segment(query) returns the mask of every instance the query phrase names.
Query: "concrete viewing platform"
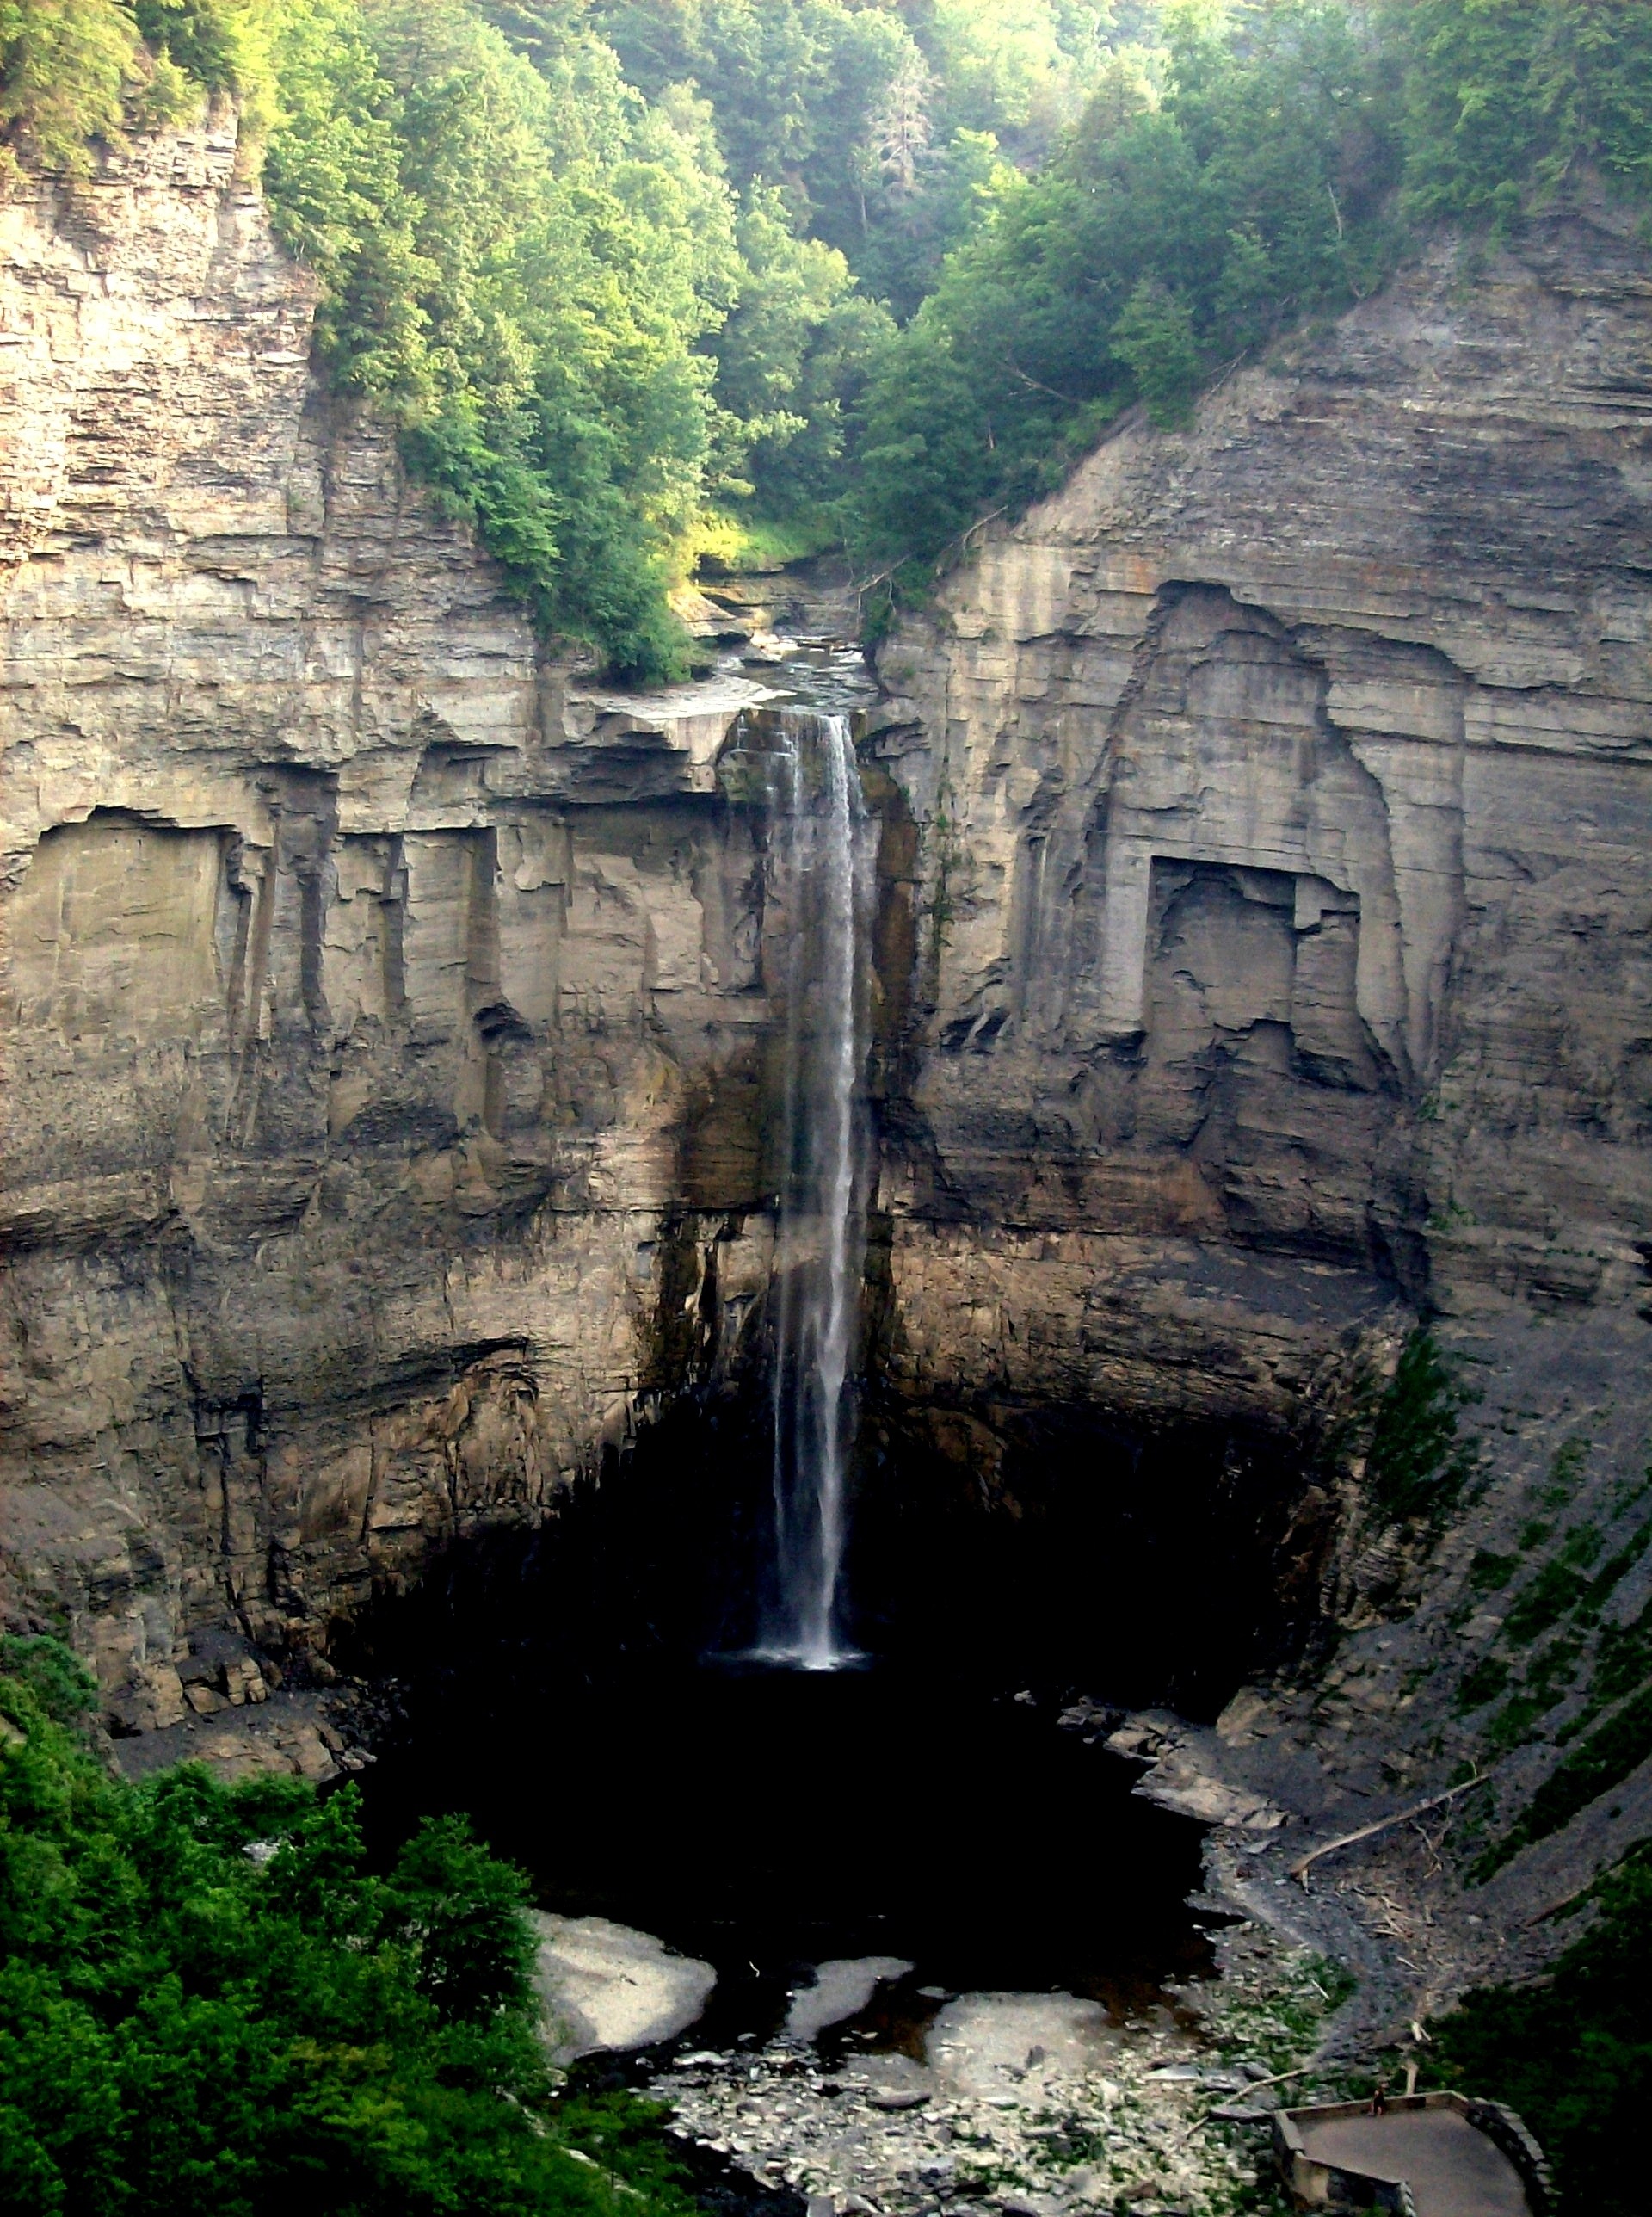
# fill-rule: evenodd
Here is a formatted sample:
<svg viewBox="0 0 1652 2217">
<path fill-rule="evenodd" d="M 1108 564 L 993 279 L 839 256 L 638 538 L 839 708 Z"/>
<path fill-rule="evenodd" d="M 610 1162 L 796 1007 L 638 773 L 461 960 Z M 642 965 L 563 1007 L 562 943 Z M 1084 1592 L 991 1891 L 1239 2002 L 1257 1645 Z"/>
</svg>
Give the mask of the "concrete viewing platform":
<svg viewBox="0 0 1652 2217">
<path fill-rule="evenodd" d="M 1384 2208 L 1402 2217 L 1544 2217 L 1550 2202 L 1549 2177 L 1541 2151 L 1517 2115 L 1504 2106 L 1447 2091 L 1390 2097 L 1384 2113 L 1375 2115 L 1367 2103 L 1328 2104 L 1278 2113 L 1274 2127 L 1275 2148 L 1285 2181 L 1298 2205 L 1310 2208 Z"/>
</svg>

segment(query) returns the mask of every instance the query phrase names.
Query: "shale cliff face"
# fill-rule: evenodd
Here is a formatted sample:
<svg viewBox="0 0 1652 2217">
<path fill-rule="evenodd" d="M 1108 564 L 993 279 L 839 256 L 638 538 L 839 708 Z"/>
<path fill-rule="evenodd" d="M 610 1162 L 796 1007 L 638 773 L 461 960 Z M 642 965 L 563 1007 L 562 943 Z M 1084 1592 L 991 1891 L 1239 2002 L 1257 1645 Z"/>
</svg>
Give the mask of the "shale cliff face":
<svg viewBox="0 0 1652 2217">
<path fill-rule="evenodd" d="M 922 1028 L 892 1204 L 896 1370 L 915 1396 L 1045 1392 L 1279 1413 L 1343 1337 L 1423 1295 L 1452 1311 L 1593 1309 L 1639 1349 L 1652 1252 L 1652 267 L 1626 225 L 1598 210 L 1546 222 L 1518 250 L 1478 257 L 1447 243 L 1337 324 L 1231 375 L 1180 435 L 1130 421 L 1020 525 L 989 524 L 940 590 L 934 619 L 909 626 L 885 649 L 881 754 L 923 830 Z"/>
<path fill-rule="evenodd" d="M 1145 1430 L 1193 1415 L 1306 1446 L 1357 1368 L 1423 1309 L 1470 1389 L 1458 1468 L 1433 1515 L 1384 1495 L 1355 1458 L 1329 1456 L 1274 1537 L 1274 1569 L 1318 1581 L 1315 1667 L 1243 1689 L 1210 1732 L 1154 1712 L 1113 1741 L 1157 1762 L 1143 1790 L 1212 1820 L 1211 1890 L 1361 1968 L 1360 2036 L 1404 2027 L 1476 1982 L 1532 1968 L 1574 1930 L 1554 1916 L 1652 1826 L 1652 264 L 1629 224 L 1595 207 L 1551 216 L 1501 253 L 1441 243 L 1371 300 L 1227 379 L 1180 434 L 1130 420 L 1021 523 L 991 523 L 879 659 L 888 698 L 874 745 L 920 827 L 920 950 L 908 1096 L 888 1162 L 889 1330 L 879 1409 L 893 1436 L 1035 1488 L 1063 1411 L 1132 1411 Z M 1283 1880 L 1304 1837 L 1334 1838 L 1470 1779 L 1472 1792 L 1324 1867 L 1314 1903 Z M 1195 1642 L 1205 1606 L 1170 1569 L 1161 1604 Z M 1122 1606 L 1098 1558 L 1091 1604 L 1103 1620 Z M 1174 1473 L 1159 1461 L 1160 1517 L 1176 1515 Z M 1091 1425 L 1090 1465 L 1106 1483 L 1105 1425 Z M 1182 1527 L 1190 1556 L 1208 1510 Z"/>
<path fill-rule="evenodd" d="M 262 1691 L 250 1645 L 304 1677 L 338 1620 L 477 1521 L 537 1517 L 669 1397 L 721 1373 L 768 1281 L 764 1065 L 774 1036 L 760 822 L 725 764 L 742 691 L 627 702 L 540 652 L 493 566 L 404 476 L 385 428 L 327 394 L 309 364 L 312 294 L 212 132 L 145 147 L 83 186 L 21 186 L 1 209 L 0 417 L 5 443 L 3 931 L 9 1353 L 0 1537 L 10 1616 L 65 1627 L 96 1661 L 113 1721 L 148 1728 Z M 867 781 L 885 819 L 878 1069 L 886 1128 L 874 1238 L 869 1486 L 914 1459 L 1014 1487 L 1116 1419 L 1134 1441 L 1203 1424 L 1215 1491 L 1315 1444 L 1361 1364 L 1395 1343 L 1425 1297 L 1499 1380 L 1494 1519 L 1587 1421 L 1618 1468 L 1647 1432 L 1652 1204 L 1652 268 L 1629 233 L 1601 213 L 1563 217 L 1476 265 L 1446 244 L 1341 322 L 1233 374 L 1180 434 L 1125 422 L 1054 500 L 979 534 L 924 620 L 885 648 Z M 1370 1524 L 1351 1473 L 1342 1488 L 1264 1485 L 1273 1560 L 1384 1649 L 1344 1678 L 1401 1738 L 1386 1613 L 1421 1577 L 1414 1536 Z M 1442 1652 L 1458 1640 L 1469 1558 L 1506 1540 L 1468 1521 L 1427 1570 Z M 1415 1777 L 1430 1783 L 1452 1728 L 1417 1726 Z M 1637 1563 L 1608 1609 L 1627 1623 L 1647 1568 Z"/>
<path fill-rule="evenodd" d="M 634 709 L 544 660 L 492 565 L 404 479 L 385 429 L 325 396 L 310 366 L 311 286 L 276 245 L 225 134 L 150 145 L 83 187 L 28 188 L 4 205 L 0 350 L 4 432 L 6 1227 L 9 1248 L 3 1547 L 15 1613 L 66 1627 L 95 1658 L 117 1722 L 164 1725 L 184 1714 L 177 1667 L 192 1628 L 235 1628 L 290 1662 L 324 1640 L 327 1621 L 477 1516 L 532 1515 L 632 1424 L 653 1389 L 681 1378 L 767 1276 L 762 1238 L 739 1232 L 759 1181 L 758 1072 L 764 1020 L 760 868 L 748 817 L 718 799 L 713 763 L 748 687 Z"/>
</svg>

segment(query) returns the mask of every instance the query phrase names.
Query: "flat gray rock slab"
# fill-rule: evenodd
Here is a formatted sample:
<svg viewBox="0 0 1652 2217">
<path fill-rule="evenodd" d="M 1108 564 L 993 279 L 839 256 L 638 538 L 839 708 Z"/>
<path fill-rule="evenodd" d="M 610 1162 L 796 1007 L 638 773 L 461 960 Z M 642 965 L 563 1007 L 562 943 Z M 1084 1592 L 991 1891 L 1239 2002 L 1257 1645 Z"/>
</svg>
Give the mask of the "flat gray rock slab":
<svg viewBox="0 0 1652 2217">
<path fill-rule="evenodd" d="M 1311 2158 L 1410 2185 L 1418 2217 L 1532 2217 L 1519 2173 L 1495 2144 L 1460 2115 L 1447 2109 L 1389 2113 L 1386 2116 L 1333 2120 L 1299 2127 L 1306 2152 Z"/>
<path fill-rule="evenodd" d="M 711 1964 L 675 1954 L 654 1936 L 598 1917 L 573 1918 L 534 1911 L 540 1942 L 534 1979 L 545 2010 L 547 2039 L 556 2060 L 564 2064 L 593 2053 L 626 2051 L 653 2045 L 685 2029 L 700 2017 L 717 1979 Z"/>
<path fill-rule="evenodd" d="M 1100 2004 L 1066 1994 L 983 1993 L 965 1995 L 940 2010 L 928 2031 L 926 2054 L 946 2090 L 970 2097 L 1037 2104 L 1047 2093 L 1102 2070 L 1119 2044 Z"/>
<path fill-rule="evenodd" d="M 815 1984 L 793 1992 L 783 2032 L 786 2039 L 803 2043 L 812 2042 L 822 2030 L 860 2014 L 867 2005 L 878 1985 L 908 1974 L 915 1967 L 905 1960 L 883 1956 L 830 1960 L 816 1966 Z"/>
</svg>

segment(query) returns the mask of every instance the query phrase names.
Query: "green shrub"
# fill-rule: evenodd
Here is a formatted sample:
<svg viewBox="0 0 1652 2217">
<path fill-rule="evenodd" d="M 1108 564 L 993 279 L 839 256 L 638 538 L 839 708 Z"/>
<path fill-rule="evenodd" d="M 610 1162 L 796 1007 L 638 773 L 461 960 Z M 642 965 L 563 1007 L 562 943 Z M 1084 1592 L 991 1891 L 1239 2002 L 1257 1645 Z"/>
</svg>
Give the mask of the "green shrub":
<svg viewBox="0 0 1652 2217">
<path fill-rule="evenodd" d="M 1478 1861 L 1473 1875 L 1480 1880 L 1490 1876 L 1525 1846 L 1556 1832 L 1577 1813 L 1624 1778 L 1652 1753 L 1652 1688 L 1645 1688 L 1587 1735 L 1541 1784 L 1517 1824 Z"/>
<path fill-rule="evenodd" d="M 9 1641 L 0 1657 L 0 2208 L 70 2217 L 616 2217 L 687 2210 L 649 2111 L 623 2103 L 605 2171 L 575 2159 L 582 2120 L 560 2120 L 537 2029 L 521 1876 L 489 1856 L 453 1819 L 426 1823 L 382 1876 L 368 1870 L 354 1787 L 322 1800 L 299 1781 L 271 1778 L 228 1790 L 191 1766 L 134 1788 L 108 1776 L 66 1723 L 85 1702 L 85 1673 L 55 1642 Z"/>
<path fill-rule="evenodd" d="M 1563 1953 L 1552 1977 L 1539 1985 L 1485 1990 L 1470 1995 L 1453 2014 L 1431 2025 L 1433 2074 L 1442 2083 L 1509 2103 L 1532 2128 L 1554 2165 L 1562 2213 L 1578 2217 L 1639 2217 L 1645 2207 L 1642 2122 L 1652 2110 L 1652 2019 L 1645 2000 L 1652 1984 L 1652 1862 L 1643 1850 L 1597 1887 L 1600 1920 Z"/>
<path fill-rule="evenodd" d="M 1608 1625 L 1602 1629 L 1598 1644 L 1592 1696 L 1602 1707 L 1608 1706 L 1640 1687 L 1652 1674 L 1652 1603 L 1650 1600 L 1627 1626 Z"/>
<path fill-rule="evenodd" d="M 89 170 L 94 141 L 120 142 L 124 133 L 126 95 L 141 81 L 142 65 L 132 15 L 117 0 L 0 0 L 0 125 L 30 158 L 47 169 L 83 176 Z"/>
<path fill-rule="evenodd" d="M 1483 1707 L 1496 1698 L 1507 1688 L 1510 1675 L 1509 1665 L 1501 1657 L 1487 1656 L 1479 1660 L 1465 1675 L 1458 1689 L 1455 1705 L 1459 1712 L 1464 1714 Z"/>
<path fill-rule="evenodd" d="M 1421 1328 L 1410 1335 L 1378 1408 L 1367 1461 L 1367 1485 L 1377 1507 L 1391 1519 L 1439 1518 L 1459 1498 L 1473 1472 L 1473 1451 L 1458 1439 L 1458 1413 L 1475 1396 L 1446 1364 L 1431 1332 Z"/>
<path fill-rule="evenodd" d="M 1576 1528 L 1566 1539 L 1556 1556 L 1515 1598 L 1505 1622 L 1505 1636 L 1518 1645 L 1526 1645 L 1561 1621 L 1591 1590 L 1586 1568 L 1597 1558 L 1602 1542 L 1593 1526 L 1586 1525 Z"/>
<path fill-rule="evenodd" d="M 1482 1548 L 1476 1551 L 1469 1566 L 1468 1579 L 1472 1590 L 1483 1593 L 1500 1590 L 1507 1584 L 1519 1567 L 1519 1556 Z"/>
<path fill-rule="evenodd" d="M 96 1699 L 96 1682 L 86 1666 L 57 1640 L 41 1636 L 9 1635 L 0 1638 L 0 1706 L 3 1706 L 9 1689 L 26 1701 L 22 1714 L 27 1716 L 30 1705 L 55 1724 L 73 1724 L 92 1708 Z"/>
</svg>

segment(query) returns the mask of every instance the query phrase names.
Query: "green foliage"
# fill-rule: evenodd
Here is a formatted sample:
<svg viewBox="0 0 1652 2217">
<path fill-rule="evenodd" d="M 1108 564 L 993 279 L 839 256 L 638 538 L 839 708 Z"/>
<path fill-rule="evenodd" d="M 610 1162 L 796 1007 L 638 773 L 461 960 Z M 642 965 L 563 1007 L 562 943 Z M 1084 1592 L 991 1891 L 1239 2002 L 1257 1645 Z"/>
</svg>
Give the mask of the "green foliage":
<svg viewBox="0 0 1652 2217">
<path fill-rule="evenodd" d="M 1586 1737 L 1540 1786 L 1518 1822 L 1476 1865 L 1474 1875 L 1482 1880 L 1491 1875 L 1523 1847 L 1557 1831 L 1578 1812 L 1622 1780 L 1652 1752 L 1652 1686 L 1634 1695 Z"/>
<path fill-rule="evenodd" d="M 779 189 L 755 184 L 747 195 L 737 232 L 743 267 L 736 303 L 712 347 L 718 364 L 718 398 L 728 414 L 727 480 L 737 491 L 748 468 L 763 505 L 771 514 L 795 514 L 831 498 L 843 458 L 843 406 L 856 397 L 860 368 L 890 326 L 885 312 L 858 293 L 843 256 L 818 240 L 795 235 Z"/>
<path fill-rule="evenodd" d="M 795 225 L 841 251 L 867 290 L 909 315 L 933 281 L 943 254 L 985 216 L 981 188 L 996 173 L 998 149 L 1025 164 L 1040 160 L 1082 103 L 1082 92 L 1105 59 L 1107 9 L 1077 0 L 599 0 L 595 20 L 619 52 L 627 78 L 653 101 L 672 85 L 691 81 L 710 104 L 730 174 L 743 195 L 752 182 L 784 187 Z"/>
<path fill-rule="evenodd" d="M 1625 1543 L 1611 1555 L 1586 1585 L 1576 1613 L 1581 1622 L 1596 1621 L 1603 1605 L 1621 1580 L 1652 1544 L 1652 1522 L 1633 1533 Z"/>
<path fill-rule="evenodd" d="M 127 96 L 141 79 L 140 53 L 130 14 L 115 0 L 0 0 L 0 127 L 33 160 L 45 167 L 81 176 L 89 171 L 93 141 L 120 142 L 123 135 Z"/>
<path fill-rule="evenodd" d="M 527 1998 L 534 1952 L 532 1931 L 523 1913 L 527 1897 L 523 1874 L 472 1843 L 462 1818 L 428 1819 L 401 1855 L 394 1883 L 394 1897 L 404 1932 L 417 1950 L 417 1982 L 444 2022 L 479 2019 Z"/>
<path fill-rule="evenodd" d="M 9 1635 L 0 1638 L 0 1708 L 4 1706 L 9 1681 L 46 1719 L 61 1726 L 73 1723 L 91 1709 L 96 1699 L 96 1682 L 86 1666 L 57 1640 L 41 1636 Z"/>
<path fill-rule="evenodd" d="M 673 544 L 693 520 L 707 455 L 709 369 L 692 344 L 719 317 L 736 281 L 731 210 L 668 115 L 644 115 L 603 48 L 587 40 L 536 71 L 458 0 L 287 0 L 275 45 L 285 118 L 272 134 L 264 174 L 278 228 L 327 283 L 318 339 L 341 383 L 371 396 L 400 422 L 410 458 L 458 513 L 472 518 L 546 628 L 599 639 L 620 676 L 669 679 L 686 669 L 686 643 L 663 604 Z"/>
<path fill-rule="evenodd" d="M 1585 1568 L 1597 1558 L 1602 1541 L 1593 1527 L 1584 1524 L 1569 1534 L 1558 1552 L 1531 1583 L 1517 1595 L 1505 1623 L 1505 1635 L 1516 1645 L 1526 1645 L 1561 1621 L 1589 1590 Z"/>
<path fill-rule="evenodd" d="M 1438 1518 L 1459 1498 L 1472 1473 L 1472 1450 L 1458 1440 L 1458 1412 L 1476 1398 L 1447 1366 L 1431 1332 L 1419 1329 L 1408 1338 L 1393 1376 L 1378 1406 L 1367 1461 L 1367 1485 L 1378 1507 L 1392 1519 Z"/>
<path fill-rule="evenodd" d="M 1652 1859 L 1643 1851 L 1599 1886 L 1600 1919 L 1564 1952 L 1553 1976 L 1542 1985 L 1485 1990 L 1470 1995 L 1452 2015 L 1432 2025 L 1435 2072 L 1443 2080 L 1514 2105 L 1534 2131 L 1555 2165 L 1562 2209 L 1597 2217 L 1637 2217 L 1646 2203 L 1640 2153 L 1641 2121 L 1652 2108 L 1652 2021 L 1645 2002 L 1652 1976 Z"/>
<path fill-rule="evenodd" d="M 953 250 L 903 342 L 885 349 L 866 401 L 860 481 L 847 504 L 855 540 L 870 563 L 934 559 L 981 514 L 1035 497 L 1132 400 L 1143 400 L 1156 423 L 1176 425 L 1211 374 L 1291 326 L 1367 293 L 1404 245 L 1404 226 L 1447 218 L 1503 231 L 1588 165 L 1631 196 L 1652 192 L 1652 11 L 1640 0 L 1165 0 L 1155 52 L 1143 58 L 1100 46 L 1088 71 L 1091 103 L 1039 179 L 998 187 L 989 224 Z"/>
<path fill-rule="evenodd" d="M 1606 1708 L 1637 1689 L 1652 1676 L 1652 1601 L 1649 1601 L 1629 1625 L 1604 1627 L 1598 1644 L 1595 1671 L 1591 1690 L 1593 1702 Z"/>
<path fill-rule="evenodd" d="M 1113 353 L 1125 365 L 1152 421 L 1164 429 L 1186 423 L 1199 380 L 1200 361 L 1192 318 L 1184 301 L 1164 287 L 1156 276 L 1143 277 L 1131 292 L 1112 331 Z"/>
<path fill-rule="evenodd" d="M 932 296 L 879 361 L 866 402 L 861 481 L 847 504 L 856 540 L 868 555 L 932 556 L 988 507 L 1020 502 L 1045 489 L 1128 403 L 1141 398 L 1161 421 L 1176 421 L 1208 372 L 1306 313 L 1341 305 L 1373 282 L 1388 250 L 1381 206 L 1397 173 L 1397 142 L 1382 77 L 1341 0 L 1281 0 L 1268 8 L 1233 12 L 1190 5 L 1165 11 L 1162 96 L 1142 70 L 1119 56 L 1098 74 L 1089 104 L 1042 176 L 1003 190 L 990 225 L 951 254 Z"/>
<path fill-rule="evenodd" d="M 1507 1687 L 1510 1675 L 1509 1666 L 1502 1658 L 1488 1656 L 1480 1659 L 1465 1675 L 1458 1689 L 1455 1705 L 1459 1712 L 1464 1714 L 1485 1706 L 1498 1696 Z"/>
<path fill-rule="evenodd" d="M 243 127 L 257 136 L 268 118 L 274 91 L 268 43 L 270 10 L 266 0 L 134 0 L 137 28 L 151 54 L 163 55 L 187 77 L 210 93 L 236 95 L 243 103 Z"/>
<path fill-rule="evenodd" d="M 1587 1438 L 1575 1437 L 1564 1442 L 1553 1456 L 1548 1479 L 1537 1498 L 1546 1509 L 1563 1508 L 1575 1497 L 1582 1479 L 1583 1467 L 1592 1444 Z"/>
<path fill-rule="evenodd" d="M 825 509 L 891 597 L 979 520 L 1043 492 L 1136 401 L 1162 426 L 1181 424 L 1209 378 L 1307 319 L 1369 292 L 1404 246 L 1404 225 L 1446 217 L 1503 230 L 1585 167 L 1633 195 L 1652 187 L 1652 11 L 1637 0 L 0 0 L 0 130 L 26 159 L 83 172 L 95 145 L 232 94 L 263 164 L 277 227 L 324 282 L 319 346 L 337 381 L 384 409 L 451 511 L 473 521 L 546 628 L 599 641 L 616 674 L 654 680 L 682 673 L 688 647 L 665 602 L 710 504 L 822 536 Z"/>
<path fill-rule="evenodd" d="M 1636 197 L 1652 192 L 1652 13 L 1641 0 L 1404 0 L 1390 13 L 1405 70 L 1406 202 L 1414 217 L 1483 219 L 1503 230 L 1518 222 L 1532 193 L 1549 195 L 1578 166 L 1589 164 Z"/>
<path fill-rule="evenodd" d="M 65 1722 L 85 1701 L 84 1673 L 54 1642 L 7 1642 L 0 1687 L 0 2208 L 86 2217 L 268 2217 L 291 2208 L 342 2216 L 610 2217 L 681 2208 L 665 2158 L 640 2146 L 651 2120 L 635 2105 L 613 2123 L 626 2141 L 608 2171 L 638 2174 L 629 2192 L 568 2152 L 580 2140 L 559 2121 L 536 2029 L 521 1875 L 490 1858 L 453 1819 L 427 1823 L 382 1878 L 367 1871 L 353 1788 L 319 1802 L 310 1788 L 284 1778 L 226 1789 L 189 1766 L 135 1789 L 108 1777 Z"/>
</svg>

